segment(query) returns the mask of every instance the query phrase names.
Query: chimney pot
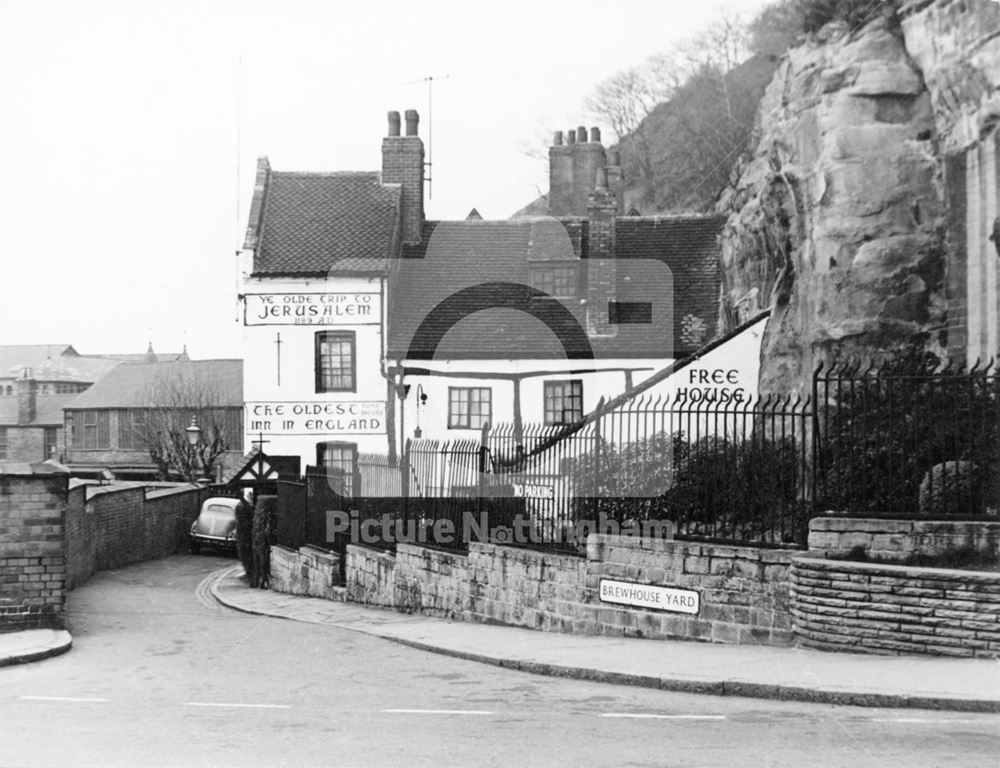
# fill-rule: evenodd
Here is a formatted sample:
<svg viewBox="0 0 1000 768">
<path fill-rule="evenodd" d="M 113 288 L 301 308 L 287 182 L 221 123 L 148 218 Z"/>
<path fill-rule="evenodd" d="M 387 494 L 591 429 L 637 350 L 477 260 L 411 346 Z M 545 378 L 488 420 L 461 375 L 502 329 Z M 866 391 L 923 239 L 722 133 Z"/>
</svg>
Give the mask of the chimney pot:
<svg viewBox="0 0 1000 768">
<path fill-rule="evenodd" d="M 567 144 L 570 145 L 574 144 L 576 139 L 576 133 L 575 129 L 570 128 L 567 132 L 566 137 Z"/>
<path fill-rule="evenodd" d="M 577 134 L 576 139 L 578 143 L 587 143 L 587 130 L 585 126 L 578 126 L 576 132 Z"/>
<path fill-rule="evenodd" d="M 563 131 L 555 131 L 553 139 L 553 146 L 563 146 Z"/>
<path fill-rule="evenodd" d="M 592 142 L 601 143 L 601 136 L 599 127 L 594 126 L 590 130 L 590 141 Z"/>
<path fill-rule="evenodd" d="M 620 166 L 620 154 L 618 148 L 613 149 L 609 149 L 608 154 L 608 166 Z"/>
<path fill-rule="evenodd" d="M 410 110 L 406 110 L 405 114 L 406 126 L 406 136 L 417 136 L 418 134 L 419 115 L 417 111 L 412 109 Z"/>
<path fill-rule="evenodd" d="M 388 111 L 388 136 L 392 137 L 396 137 L 400 135 L 400 124 L 401 126 L 400 113 L 397 111 Z"/>
</svg>

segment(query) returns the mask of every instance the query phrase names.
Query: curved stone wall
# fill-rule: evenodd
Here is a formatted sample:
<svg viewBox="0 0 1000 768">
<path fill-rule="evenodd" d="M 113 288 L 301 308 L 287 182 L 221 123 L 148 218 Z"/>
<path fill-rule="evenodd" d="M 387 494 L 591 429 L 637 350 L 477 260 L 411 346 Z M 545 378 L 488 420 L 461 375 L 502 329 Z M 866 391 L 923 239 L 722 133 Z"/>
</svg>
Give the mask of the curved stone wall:
<svg viewBox="0 0 1000 768">
<path fill-rule="evenodd" d="M 818 649 L 885 654 L 918 653 L 959 656 L 1000 657 L 1000 573 L 964 571 L 883 565 L 799 557 L 792 560 L 791 569 L 791 608 L 794 632 L 802 645 Z"/>
</svg>

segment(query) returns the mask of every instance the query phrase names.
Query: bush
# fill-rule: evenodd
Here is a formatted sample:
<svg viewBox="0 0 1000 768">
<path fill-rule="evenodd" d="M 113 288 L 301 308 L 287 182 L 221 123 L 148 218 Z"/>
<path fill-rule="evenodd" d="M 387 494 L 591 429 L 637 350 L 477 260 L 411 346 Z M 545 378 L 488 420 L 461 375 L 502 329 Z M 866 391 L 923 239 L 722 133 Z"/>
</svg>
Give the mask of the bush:
<svg viewBox="0 0 1000 768">
<path fill-rule="evenodd" d="M 970 514 L 976 506 L 980 496 L 978 467 L 970 461 L 951 461 L 934 465 L 925 475 L 920 484 L 919 491 L 919 514 L 926 516 L 940 516 Z"/>
<path fill-rule="evenodd" d="M 842 21 L 852 30 L 857 28 L 878 17 L 880 13 L 895 11 L 896 0 L 799 0 L 797 10 L 802 19 L 803 32 L 811 33 L 816 32 L 828 23 L 834 21 Z"/>
<path fill-rule="evenodd" d="M 981 514 L 1000 497 L 1000 475 L 997 458 L 1000 445 L 1000 376 L 937 370 L 938 360 L 919 349 L 907 349 L 875 373 L 832 372 L 818 384 L 827 397 L 827 404 L 819 403 L 821 441 L 818 447 L 819 476 L 818 503 L 822 508 L 874 513 L 889 513 L 938 515 L 948 513 Z"/>
<path fill-rule="evenodd" d="M 739 540 L 787 543 L 802 538 L 807 517 L 800 496 L 800 451 L 792 439 L 773 440 L 755 436 L 739 440 L 708 435 L 691 444 L 682 433 L 660 433 L 616 451 L 610 446 L 581 458 L 573 468 L 578 494 L 590 496 L 595 488 L 598 499 L 576 499 L 574 506 L 577 520 L 597 512 L 619 522 L 655 520 L 672 520 L 680 534 Z"/>
<path fill-rule="evenodd" d="M 251 587 L 265 589 L 269 587 L 270 567 L 270 548 L 276 541 L 275 535 L 277 507 L 277 496 L 271 495 L 263 495 L 258 497 L 253 518 L 253 576 L 249 583 Z"/>
<path fill-rule="evenodd" d="M 242 500 L 236 508 L 237 555 L 244 568 L 248 582 L 253 585 L 254 579 L 253 538 L 253 528 L 254 512 L 253 507 Z"/>
</svg>

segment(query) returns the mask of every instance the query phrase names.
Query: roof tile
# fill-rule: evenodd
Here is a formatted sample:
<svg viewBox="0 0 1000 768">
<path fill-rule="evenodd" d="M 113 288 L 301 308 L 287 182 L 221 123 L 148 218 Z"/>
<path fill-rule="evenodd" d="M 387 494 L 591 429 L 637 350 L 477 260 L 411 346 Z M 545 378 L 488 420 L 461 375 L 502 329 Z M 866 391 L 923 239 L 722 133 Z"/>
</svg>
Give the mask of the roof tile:
<svg viewBox="0 0 1000 768">
<path fill-rule="evenodd" d="M 377 273 L 386 271 L 396 235 L 401 191 L 399 185 L 382 185 L 379 174 L 374 172 L 316 173 L 271 172 L 263 194 L 263 209 L 253 270 L 256 275 L 281 275 L 343 273 Z"/>
</svg>

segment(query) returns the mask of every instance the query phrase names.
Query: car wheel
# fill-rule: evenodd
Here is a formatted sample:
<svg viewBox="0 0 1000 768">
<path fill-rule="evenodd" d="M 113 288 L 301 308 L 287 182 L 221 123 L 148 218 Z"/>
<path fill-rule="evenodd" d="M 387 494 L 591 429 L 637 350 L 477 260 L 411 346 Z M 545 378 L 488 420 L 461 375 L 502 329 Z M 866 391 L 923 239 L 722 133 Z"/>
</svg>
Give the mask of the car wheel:
<svg viewBox="0 0 1000 768">
<path fill-rule="evenodd" d="M 190 543 L 190 550 L 192 554 L 199 554 L 201 548 L 201 544 L 195 540 Z"/>
</svg>

